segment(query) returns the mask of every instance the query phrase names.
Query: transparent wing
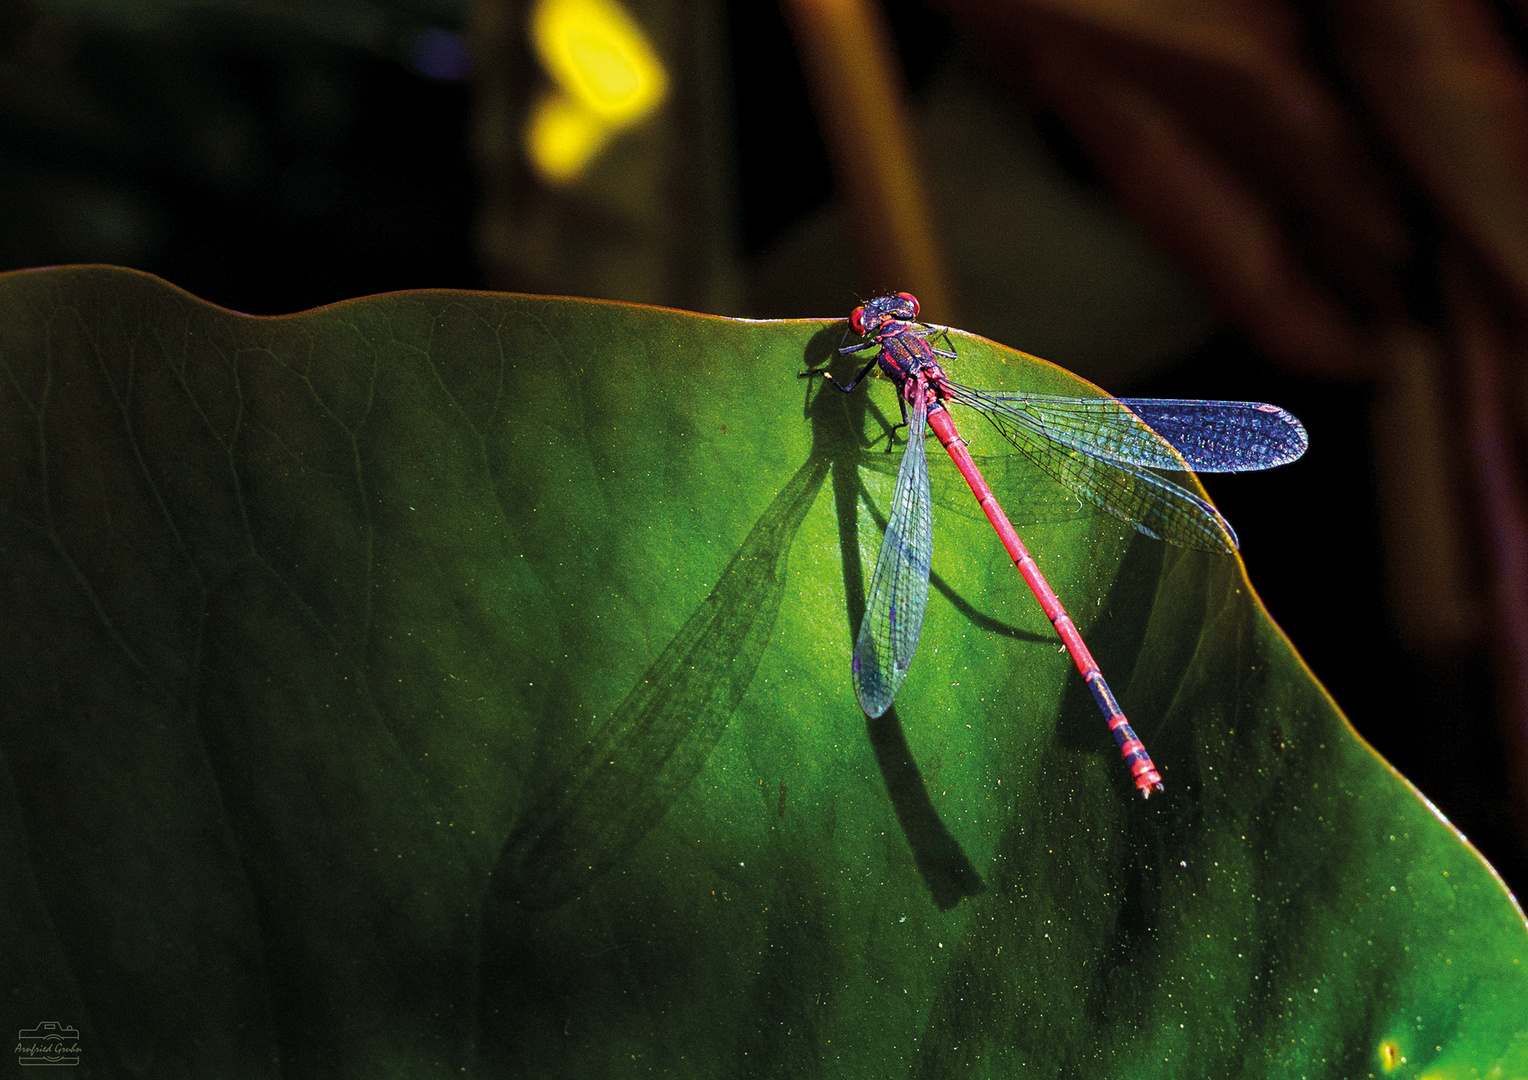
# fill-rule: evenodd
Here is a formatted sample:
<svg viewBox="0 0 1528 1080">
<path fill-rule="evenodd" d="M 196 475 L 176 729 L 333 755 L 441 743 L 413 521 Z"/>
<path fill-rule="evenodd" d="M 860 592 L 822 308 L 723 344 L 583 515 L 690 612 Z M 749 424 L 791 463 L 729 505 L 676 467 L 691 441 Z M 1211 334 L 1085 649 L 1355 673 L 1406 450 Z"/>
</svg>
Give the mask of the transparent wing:
<svg viewBox="0 0 1528 1080">
<path fill-rule="evenodd" d="M 1275 406 L 1252 402 L 1181 399 L 1082 398 L 992 393 L 951 383 L 956 399 L 983 411 L 1002 431 L 1005 422 L 1029 427 L 1051 441 L 1123 464 L 1178 471 L 1237 472 L 1270 468 L 1297 460 L 1308 446 L 1308 436 L 1295 416 Z"/>
<path fill-rule="evenodd" d="M 1146 470 L 1150 468 L 1185 470 L 1186 458 L 1139 415 L 1110 398 L 1086 399 L 991 394 L 951 383 L 950 397 L 980 411 L 1007 441 L 1076 495 L 1153 537 L 1187 547 L 1221 553 L 1236 551 L 1238 542 L 1231 526 L 1206 500 L 1178 484 Z M 1244 403 L 1176 402 L 1172 405 L 1240 405 Z M 1270 467 L 1275 456 L 1270 450 L 1265 464 L 1245 468 Z M 1167 409 L 1146 412 L 1168 416 Z M 1208 460 L 1208 453 L 1200 453 L 1195 460 Z"/>
<path fill-rule="evenodd" d="M 866 610 L 853 653 L 852 670 L 856 696 L 865 714 L 877 718 L 889 708 L 903 682 L 915 654 L 928 598 L 932 543 L 932 519 L 926 454 L 924 449 L 927 403 L 921 387 L 916 387 L 908 421 L 909 438 L 901 459 L 886 530 L 873 572 Z"/>
<path fill-rule="evenodd" d="M 1203 498 L 1170 480 L 1143 469 L 1110 462 L 1038 437 L 1021 435 L 1011 440 L 1030 458 L 1077 495 L 1146 534 L 1184 547 L 1224 554 L 1236 551 L 1240 545 L 1230 524 Z"/>
<path fill-rule="evenodd" d="M 1066 522 L 1100 513 L 1096 505 L 1082 499 L 1023 454 L 1016 453 L 1005 441 L 996 455 L 972 455 L 972 460 L 994 490 L 1002 493 L 1002 506 L 1011 523 L 1018 527 Z M 927 461 L 932 502 L 941 512 L 980 523 L 988 521 L 953 462 L 935 450 Z M 889 491 L 898 470 L 900 455 L 876 452 L 859 455 L 853 462 L 859 469 L 885 478 L 884 486 Z"/>
<path fill-rule="evenodd" d="M 1236 472 L 1261 470 L 1289 463 L 1301 457 L 1308 446 L 1308 435 L 1299 420 L 1287 411 L 1272 405 L 1250 402 L 1179 399 L 1118 399 L 1175 449 L 1195 472 Z M 1152 465 L 1147 460 L 1135 464 Z"/>
</svg>

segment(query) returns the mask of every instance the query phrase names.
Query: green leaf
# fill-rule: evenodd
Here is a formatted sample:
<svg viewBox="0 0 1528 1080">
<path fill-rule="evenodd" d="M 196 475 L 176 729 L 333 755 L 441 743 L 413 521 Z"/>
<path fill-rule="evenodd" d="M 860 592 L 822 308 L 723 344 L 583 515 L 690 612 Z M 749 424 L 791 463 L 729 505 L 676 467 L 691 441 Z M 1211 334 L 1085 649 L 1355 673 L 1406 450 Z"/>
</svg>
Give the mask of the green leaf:
<svg viewBox="0 0 1528 1080">
<path fill-rule="evenodd" d="M 1084 633 L 1165 778 L 1166 794 L 1142 804 L 1065 653 L 953 473 L 936 474 L 935 581 L 919 654 L 893 712 L 867 725 L 849 688 L 848 657 L 897 457 L 886 440 L 896 403 L 884 383 L 844 396 L 796 373 L 834 358 L 842 323 L 735 321 L 589 301 L 435 292 L 372 297 L 282 319 L 245 318 L 128 271 L 77 267 L 0 277 L 0 435 L 4 440 L 0 821 L 5 1022 L 17 1030 L 52 1020 L 78 1028 L 82 1067 L 101 1075 L 838 1076 L 1508 1076 L 1528 1074 L 1528 935 L 1504 886 L 1423 800 L 1359 741 L 1256 602 L 1237 559 L 1175 550 L 1087 512 L 1018 462 L 991 463 L 997 488 Z M 1052 393 L 1097 393 L 1056 367 L 956 333 L 963 382 Z M 974 452 L 995 454 L 995 436 L 968 421 Z"/>
</svg>

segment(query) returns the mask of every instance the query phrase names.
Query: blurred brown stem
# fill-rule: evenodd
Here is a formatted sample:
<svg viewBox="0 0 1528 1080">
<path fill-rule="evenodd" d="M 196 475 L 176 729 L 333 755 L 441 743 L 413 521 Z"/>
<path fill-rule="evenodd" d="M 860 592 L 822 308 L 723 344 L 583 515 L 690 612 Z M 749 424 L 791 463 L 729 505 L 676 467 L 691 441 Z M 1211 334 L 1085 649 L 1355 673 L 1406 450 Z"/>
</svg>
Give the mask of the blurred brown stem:
<svg viewBox="0 0 1528 1080">
<path fill-rule="evenodd" d="M 933 220 L 905 86 L 894 60 L 896 52 L 882 12 L 872 0 L 782 0 L 833 163 L 837 181 L 854 227 L 864 273 L 873 288 L 911 291 L 919 296 L 923 309 L 945 323 L 957 322 L 956 303 L 939 231 Z"/>
<path fill-rule="evenodd" d="M 1456 260 L 1450 268 L 1448 297 L 1458 339 L 1471 471 L 1475 485 L 1494 620 L 1494 657 L 1498 670 L 1498 714 L 1502 720 L 1518 826 L 1521 835 L 1528 835 L 1528 518 L 1507 409 L 1516 397 L 1506 378 L 1508 343 L 1476 296 L 1478 286 Z"/>
<path fill-rule="evenodd" d="M 1478 645 L 1484 613 L 1478 599 L 1479 588 L 1470 576 L 1470 541 L 1467 534 L 1465 501 L 1469 498 L 1458 482 L 1468 451 L 1454 441 L 1454 411 L 1449 404 L 1452 391 L 1446 372 L 1452 359 L 1437 334 L 1413 322 L 1399 322 L 1377 331 L 1386 363 L 1376 365 L 1384 374 L 1377 387 L 1372 416 L 1375 472 L 1385 536 L 1384 552 L 1391 607 L 1403 641 L 1410 651 L 1434 662 L 1457 657 Z"/>
</svg>

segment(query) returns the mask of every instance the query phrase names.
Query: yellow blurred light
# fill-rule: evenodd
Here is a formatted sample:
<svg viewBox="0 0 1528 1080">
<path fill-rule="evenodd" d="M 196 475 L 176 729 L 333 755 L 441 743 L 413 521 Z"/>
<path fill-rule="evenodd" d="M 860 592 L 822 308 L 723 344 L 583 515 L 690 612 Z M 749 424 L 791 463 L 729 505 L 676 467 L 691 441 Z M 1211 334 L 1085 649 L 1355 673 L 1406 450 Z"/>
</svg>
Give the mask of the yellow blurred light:
<svg viewBox="0 0 1528 1080">
<path fill-rule="evenodd" d="M 661 104 L 667 92 L 667 73 L 638 25 L 615 0 L 538 0 L 531 19 L 531 34 L 536 51 L 548 73 L 580 104 L 614 126 L 627 126 L 647 116 Z"/>
<path fill-rule="evenodd" d="M 566 182 L 578 176 L 607 140 L 613 129 L 606 121 L 563 92 L 545 94 L 533 107 L 526 129 L 526 149 L 532 163 L 545 179 L 558 183 Z"/>
</svg>

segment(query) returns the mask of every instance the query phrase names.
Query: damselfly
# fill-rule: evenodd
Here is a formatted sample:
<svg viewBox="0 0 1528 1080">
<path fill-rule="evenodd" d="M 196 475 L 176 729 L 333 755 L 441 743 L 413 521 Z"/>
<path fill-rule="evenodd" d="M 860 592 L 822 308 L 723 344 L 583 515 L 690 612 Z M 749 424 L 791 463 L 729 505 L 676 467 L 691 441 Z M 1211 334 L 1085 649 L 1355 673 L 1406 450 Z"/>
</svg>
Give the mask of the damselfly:
<svg viewBox="0 0 1528 1080">
<path fill-rule="evenodd" d="M 1161 778 L 1142 742 L 1132 730 L 1080 634 L 1009 521 L 958 434 L 947 407 L 952 401 L 978 410 L 1006 440 L 1071 491 L 1150 536 L 1192 548 L 1230 554 L 1239 546 L 1232 528 L 1206 500 L 1152 470 L 1247 472 L 1288 463 L 1304 454 L 1308 435 L 1295 417 L 1276 406 L 1247 402 L 1158 399 L 1081 398 L 986 392 L 949 381 L 939 361 L 956 357 L 946 332 L 918 321 L 919 303 L 909 292 L 874 299 L 852 311 L 848 327 L 863 340 L 839 348 L 844 355 L 875 347 L 876 354 L 848 385 L 840 383 L 825 369 L 801 373 L 823 377 L 843 392 L 851 391 L 876 365 L 896 385 L 909 438 L 901 459 L 885 534 L 872 577 L 867 607 L 853 653 L 852 671 L 856 697 L 867 716 L 878 717 L 891 706 L 915 654 L 927 601 L 932 550 L 932 511 L 922 431 L 926 423 L 952 458 L 1081 673 L 1144 797 L 1163 789 Z M 942 335 L 946 349 L 932 344 Z"/>
</svg>

